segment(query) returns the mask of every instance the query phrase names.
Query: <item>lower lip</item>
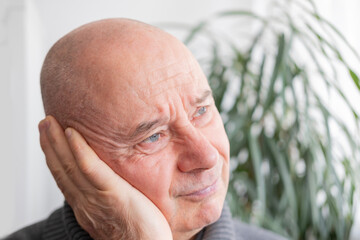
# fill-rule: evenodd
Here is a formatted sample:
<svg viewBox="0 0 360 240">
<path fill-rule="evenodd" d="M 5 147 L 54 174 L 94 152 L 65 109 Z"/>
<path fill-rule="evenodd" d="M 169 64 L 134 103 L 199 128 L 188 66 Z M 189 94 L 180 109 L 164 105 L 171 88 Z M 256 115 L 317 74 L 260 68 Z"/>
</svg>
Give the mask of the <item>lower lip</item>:
<svg viewBox="0 0 360 240">
<path fill-rule="evenodd" d="M 216 192 L 217 188 L 217 182 L 219 181 L 215 181 L 213 184 L 203 189 L 196 192 L 191 193 L 186 195 L 183 195 L 184 198 L 194 201 L 199 201 L 204 199 L 212 195 Z"/>
</svg>

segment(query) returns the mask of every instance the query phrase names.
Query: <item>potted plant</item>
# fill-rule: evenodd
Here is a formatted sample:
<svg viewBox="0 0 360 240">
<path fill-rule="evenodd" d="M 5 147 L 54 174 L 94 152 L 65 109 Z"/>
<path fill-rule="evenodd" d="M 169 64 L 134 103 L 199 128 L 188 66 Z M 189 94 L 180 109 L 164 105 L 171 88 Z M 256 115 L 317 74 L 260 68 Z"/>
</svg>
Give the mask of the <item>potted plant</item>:
<svg viewBox="0 0 360 240">
<path fill-rule="evenodd" d="M 227 200 L 234 215 L 246 221 L 268 228 L 292 239 L 348 239 L 354 218 L 355 191 L 359 184 L 359 163 L 360 155 L 359 132 L 359 114 L 340 86 L 339 74 L 347 71 L 347 78 L 340 81 L 352 81 L 354 88 L 360 89 L 359 77 L 344 57 L 337 44 L 342 44 L 359 60 L 359 56 L 335 27 L 325 19 L 320 16 L 313 2 L 296 0 L 288 1 L 280 0 L 270 3 L 271 10 L 267 16 L 247 11 L 230 11 L 217 14 L 191 28 L 185 41 L 198 57 L 208 77 L 209 82 L 212 87 L 216 104 L 223 118 L 231 146 L 231 175 Z M 344 102 L 345 108 L 350 112 L 354 128 L 350 127 L 327 103 L 329 95 Z M 227 31 L 216 27 L 224 21 L 229 21 L 233 28 Z M 236 35 L 235 30 L 248 29 L 251 25 L 250 31 Z M 247 43 L 238 39 L 248 39 Z"/>
</svg>

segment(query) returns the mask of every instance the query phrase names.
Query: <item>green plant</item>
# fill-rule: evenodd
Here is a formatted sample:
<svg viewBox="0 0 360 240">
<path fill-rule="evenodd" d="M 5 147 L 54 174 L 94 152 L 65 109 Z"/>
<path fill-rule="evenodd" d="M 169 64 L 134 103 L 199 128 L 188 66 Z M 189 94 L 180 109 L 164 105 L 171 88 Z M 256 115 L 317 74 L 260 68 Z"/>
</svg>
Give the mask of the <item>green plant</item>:
<svg viewBox="0 0 360 240">
<path fill-rule="evenodd" d="M 199 59 L 208 77 L 209 82 L 213 89 L 216 105 L 221 113 L 230 140 L 231 150 L 231 172 L 228 201 L 234 215 L 239 216 L 242 220 L 263 226 L 293 239 L 348 239 L 354 216 L 354 194 L 359 182 L 359 164 L 360 155 L 359 132 L 359 114 L 340 87 L 339 74 L 346 71 L 355 88 L 360 89 L 360 80 L 339 49 L 338 44 L 343 44 L 359 61 L 360 58 L 337 29 L 318 14 L 316 7 L 311 0 L 306 1 L 294 0 L 290 1 L 281 0 L 270 2 L 268 17 L 247 11 L 234 11 L 222 12 L 200 23 L 191 29 L 185 41 L 194 52 L 199 54 Z M 351 114 L 353 129 L 327 105 L 327 101 L 330 95 L 343 102 Z M 215 28 L 223 21 L 229 21 L 237 27 L 227 34 Z M 253 25 L 248 33 L 236 35 L 234 31 Z M 248 39 L 247 44 L 238 39 Z"/>
</svg>

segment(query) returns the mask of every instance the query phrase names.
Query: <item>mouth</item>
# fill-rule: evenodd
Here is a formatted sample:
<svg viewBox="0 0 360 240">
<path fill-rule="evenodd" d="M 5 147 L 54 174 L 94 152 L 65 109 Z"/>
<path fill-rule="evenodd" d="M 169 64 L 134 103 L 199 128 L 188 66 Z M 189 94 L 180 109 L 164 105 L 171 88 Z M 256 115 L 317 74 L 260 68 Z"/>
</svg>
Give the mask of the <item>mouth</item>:
<svg viewBox="0 0 360 240">
<path fill-rule="evenodd" d="M 180 196 L 184 198 L 193 201 L 200 201 L 211 196 L 211 195 L 215 194 L 218 188 L 218 179 L 216 179 L 212 184 L 200 189 L 182 195 Z"/>
</svg>

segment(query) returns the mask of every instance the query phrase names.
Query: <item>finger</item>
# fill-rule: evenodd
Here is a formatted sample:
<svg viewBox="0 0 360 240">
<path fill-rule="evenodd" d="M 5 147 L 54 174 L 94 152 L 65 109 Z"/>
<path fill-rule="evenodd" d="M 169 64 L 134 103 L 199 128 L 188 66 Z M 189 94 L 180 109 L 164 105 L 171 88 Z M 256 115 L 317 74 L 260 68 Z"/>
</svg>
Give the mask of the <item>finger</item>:
<svg viewBox="0 0 360 240">
<path fill-rule="evenodd" d="M 105 162 L 101 160 L 93 150 L 87 143 L 85 139 L 74 129 L 70 128 L 65 129 L 65 134 L 68 140 L 71 149 L 74 155 L 77 160 L 77 163 L 80 169 L 93 185 L 95 187 L 99 190 L 103 190 L 104 191 L 114 189 L 114 187 L 120 187 L 116 184 L 121 184 L 125 188 L 129 186 L 129 184 L 113 171 Z"/>
<path fill-rule="evenodd" d="M 56 120 L 56 119 L 49 115 L 46 119 L 48 126 L 46 133 L 46 138 L 51 148 L 55 155 L 54 158 L 60 165 L 62 171 L 60 176 L 65 177 L 71 181 L 73 185 L 75 185 L 80 190 L 90 188 L 91 184 L 87 180 L 82 174 L 78 167 L 65 137 L 63 130 Z"/>
<path fill-rule="evenodd" d="M 42 149 L 45 155 L 47 165 L 50 171 L 54 178 L 57 185 L 65 197 L 68 202 L 73 202 L 73 196 L 77 196 L 79 195 L 78 191 L 72 182 L 64 172 L 62 166 L 55 153 L 51 146 L 46 133 L 48 127 L 48 123 L 46 118 L 39 123 L 40 143 Z"/>
</svg>

